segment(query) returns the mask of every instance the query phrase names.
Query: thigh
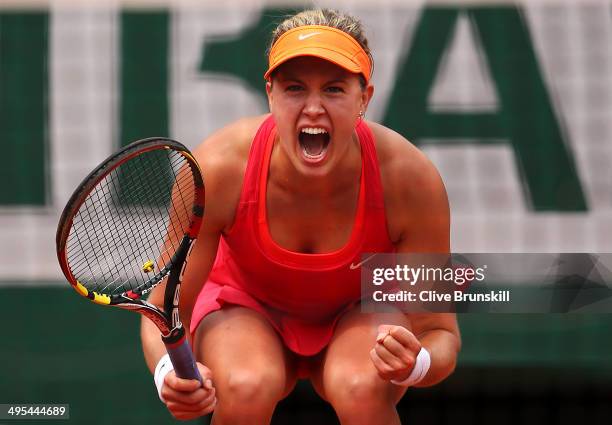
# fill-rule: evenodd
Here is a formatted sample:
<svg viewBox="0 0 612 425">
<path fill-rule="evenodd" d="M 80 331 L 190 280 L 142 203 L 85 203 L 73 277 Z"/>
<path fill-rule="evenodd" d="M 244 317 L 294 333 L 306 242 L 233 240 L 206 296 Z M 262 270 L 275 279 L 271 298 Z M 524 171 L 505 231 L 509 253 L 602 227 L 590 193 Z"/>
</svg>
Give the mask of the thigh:
<svg viewBox="0 0 612 425">
<path fill-rule="evenodd" d="M 313 386 L 319 395 L 330 402 L 333 397 L 332 392 L 341 392 L 346 389 L 366 387 L 372 392 L 383 394 L 395 404 L 403 395 L 406 389 L 392 384 L 380 378 L 369 354 L 375 345 L 379 325 L 384 324 L 402 325 L 411 331 L 410 321 L 403 312 L 385 313 L 361 313 L 361 306 L 356 306 L 340 319 L 330 343 L 317 364 L 313 366 L 313 371 L 311 378 Z"/>
<path fill-rule="evenodd" d="M 240 306 L 227 306 L 206 316 L 198 326 L 195 336 L 196 358 L 209 368 L 213 375 L 213 380 L 217 386 L 229 385 L 231 379 L 243 379 L 245 374 L 251 377 L 260 378 L 279 389 L 284 397 L 293 389 L 296 381 L 296 362 L 293 356 L 284 345 L 281 339 L 267 319 L 255 311 Z"/>
</svg>

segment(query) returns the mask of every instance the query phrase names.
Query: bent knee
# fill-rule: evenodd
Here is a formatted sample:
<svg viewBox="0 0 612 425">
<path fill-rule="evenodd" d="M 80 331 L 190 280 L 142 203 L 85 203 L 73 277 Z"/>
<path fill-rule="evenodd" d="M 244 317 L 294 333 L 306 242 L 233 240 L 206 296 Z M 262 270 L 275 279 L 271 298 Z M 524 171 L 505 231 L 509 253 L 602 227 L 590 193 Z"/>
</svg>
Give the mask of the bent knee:
<svg viewBox="0 0 612 425">
<path fill-rule="evenodd" d="M 335 373 L 325 382 L 325 394 L 328 400 L 336 409 L 345 407 L 352 410 L 356 410 L 375 408 L 386 405 L 391 405 L 395 404 L 397 396 L 397 390 L 394 385 L 381 379 L 375 371 L 366 371 L 356 372 L 344 371 Z"/>
<path fill-rule="evenodd" d="M 274 404 L 280 400 L 284 395 L 286 384 L 285 374 L 272 370 L 258 370 L 254 369 L 236 369 L 228 371 L 227 375 L 224 379 L 218 380 L 216 384 L 220 401 L 230 401 L 234 403 L 257 403 Z"/>
</svg>

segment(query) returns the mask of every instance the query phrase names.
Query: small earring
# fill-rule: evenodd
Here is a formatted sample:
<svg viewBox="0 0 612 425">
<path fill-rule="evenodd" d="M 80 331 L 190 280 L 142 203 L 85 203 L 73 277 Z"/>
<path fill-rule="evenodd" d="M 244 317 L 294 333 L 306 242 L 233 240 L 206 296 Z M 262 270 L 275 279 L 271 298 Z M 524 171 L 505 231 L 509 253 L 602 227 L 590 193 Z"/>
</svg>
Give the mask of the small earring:
<svg viewBox="0 0 612 425">
<path fill-rule="evenodd" d="M 364 115 L 364 114 L 363 110 L 360 110 L 358 116 L 359 119 L 363 119 Z"/>
</svg>

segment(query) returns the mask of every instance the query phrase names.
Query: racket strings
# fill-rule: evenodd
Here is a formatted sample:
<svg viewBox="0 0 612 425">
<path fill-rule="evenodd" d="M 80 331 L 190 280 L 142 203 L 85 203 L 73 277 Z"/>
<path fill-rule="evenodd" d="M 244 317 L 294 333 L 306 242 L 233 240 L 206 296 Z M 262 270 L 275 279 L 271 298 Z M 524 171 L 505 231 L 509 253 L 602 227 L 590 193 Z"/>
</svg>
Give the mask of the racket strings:
<svg viewBox="0 0 612 425">
<path fill-rule="evenodd" d="M 179 217 L 179 223 L 184 224 L 185 220 L 190 218 L 190 212 L 185 206 L 192 206 L 194 201 L 193 180 L 191 173 L 183 173 L 182 177 L 178 178 L 173 166 L 167 169 L 173 173 L 172 178 L 175 182 L 175 188 L 179 189 L 175 191 L 180 195 L 182 202 L 170 202 L 170 206 L 175 214 Z M 180 240 L 185 231 L 185 227 L 181 225 L 178 229 L 171 221 L 171 228 L 173 231 L 174 240 Z M 152 198 L 145 196 L 134 196 L 134 198 L 139 200 L 139 202 L 151 202 Z M 190 189 L 190 195 L 188 200 L 184 199 L 185 186 Z M 145 177 L 150 178 L 154 177 L 152 170 L 152 168 Z M 141 179 L 141 187 L 146 185 L 146 181 L 142 181 L 142 177 L 139 173 L 137 176 Z M 182 211 L 177 211 L 176 206 L 182 206 Z M 166 214 L 170 214 L 168 207 L 165 211 Z"/>
<path fill-rule="evenodd" d="M 141 196 L 135 197 L 142 203 L 149 204 L 153 204 L 157 203 L 160 206 L 160 202 L 153 199 L 149 196 L 145 198 Z M 134 227 L 136 227 L 136 230 L 140 231 L 144 230 L 142 228 L 138 228 L 138 223 L 133 227 L 127 227 L 130 234 L 134 234 Z M 131 203 L 127 203 L 128 209 L 132 214 L 134 209 Z M 157 233 L 157 240 L 165 236 L 158 232 Z M 151 178 L 150 172 L 149 175 L 144 175 L 144 177 L 147 181 Z M 144 276 L 144 273 L 140 273 L 140 268 L 138 268 L 138 272 Z M 150 243 L 148 248 L 153 248 Z M 163 260 L 169 261 L 169 257 Z M 136 174 L 137 177 L 142 177 L 138 174 Z M 156 229 L 156 227 L 151 227 L 151 229 Z M 152 238 L 148 238 L 149 243 Z M 125 247 L 125 242 L 121 245 Z M 101 289 L 105 290 L 106 286 Z M 142 185 L 143 183 L 141 180 L 140 184 Z M 147 223 L 148 226 L 151 223 Z"/>
<path fill-rule="evenodd" d="M 158 241 L 165 236 L 160 228 L 155 222 L 159 215 L 168 214 L 168 210 L 163 210 L 159 207 L 155 215 L 140 217 L 141 220 L 128 227 L 132 235 L 135 229 L 139 233 L 149 230 L 153 239 L 154 243 Z M 140 204 L 151 205 L 161 205 L 165 202 L 155 199 L 155 194 L 149 191 L 135 190 L 129 195 Z M 146 171 L 141 174 L 131 169 L 131 172 L 138 180 L 136 188 L 141 190 L 147 186 L 147 182 L 155 178 L 152 168 L 143 170 Z M 133 205 L 130 201 L 127 205 L 130 213 L 135 213 Z M 151 238 L 147 238 L 148 249 L 155 249 L 151 242 Z M 132 163 L 127 163 L 126 166 L 134 168 Z"/>
<path fill-rule="evenodd" d="M 102 287 L 97 286 L 96 284 L 98 290 L 101 292 L 105 291 L 108 287 L 114 285 L 115 283 L 118 279 L 116 279 L 110 282 L 109 283 L 107 279 L 104 279 L 104 281 L 108 282 L 106 286 Z M 135 198 L 140 199 L 141 203 L 143 201 L 143 197 L 138 195 L 138 192 L 134 191 L 136 194 Z M 127 203 L 129 211 L 135 209 L 129 204 L 131 203 Z M 151 204 L 150 199 L 143 202 Z M 140 272 L 140 268 L 137 268 L 138 272 L 144 276 L 144 274 Z M 133 233 L 132 229 L 128 227 L 130 231 L 130 233 Z M 123 247 L 126 244 L 122 244 Z M 108 261 L 108 256 L 107 259 Z"/>
<path fill-rule="evenodd" d="M 134 239 L 135 235 L 132 227 L 126 224 L 126 220 L 117 220 L 114 222 L 115 226 L 106 230 L 100 226 L 93 227 L 93 235 L 89 234 L 89 240 L 97 242 L 99 250 L 111 249 L 110 241 L 115 241 L 115 248 L 121 249 L 127 254 L 126 248 L 127 242 L 130 238 Z M 76 231 L 73 235 L 78 236 L 92 231 L 85 225 L 89 223 L 99 222 L 102 220 L 98 213 L 99 208 L 82 208 L 79 213 L 83 212 L 88 215 L 80 221 L 75 221 L 73 225 Z M 76 256 L 71 262 L 72 266 L 76 268 L 88 261 L 87 251 L 82 249 L 80 262 L 76 260 Z M 101 191 L 97 191 L 90 194 L 92 204 L 101 204 L 105 201 L 99 197 Z M 92 218 L 91 213 L 92 209 L 96 214 L 96 219 Z M 128 203 L 128 212 L 134 214 L 136 211 L 131 211 Z M 115 181 L 111 179 L 110 183 L 114 185 Z"/>
<path fill-rule="evenodd" d="M 184 227 L 178 228 L 175 224 L 175 220 L 170 220 L 168 228 L 168 234 L 172 229 L 174 237 L 169 239 L 171 244 L 168 248 L 160 252 L 157 257 L 162 260 L 157 262 L 163 267 L 171 261 L 171 256 L 178 248 L 178 244 L 186 230 Z M 189 200 L 184 200 L 184 189 L 176 191 L 181 198 L 181 202 L 171 202 L 170 205 L 177 214 L 176 207 L 182 205 L 182 215 L 189 219 L 188 211 L 184 207 L 193 203 L 194 194 L 192 189 Z M 186 185 L 190 188 L 194 187 L 191 173 L 183 173 L 182 177 L 178 178 L 175 172 L 174 177 L 176 180 L 175 187 L 182 188 Z M 114 281 L 101 288 L 101 292 L 103 292 L 115 283 Z M 151 229 L 157 230 L 157 235 L 161 238 L 165 237 L 159 230 L 159 228 L 149 227 Z M 131 289 L 140 289 L 146 286 L 146 281 Z M 150 201 L 150 198 L 135 197 L 146 202 Z M 179 220 L 179 223 L 184 223 L 185 220 Z M 166 209 L 166 213 L 170 214 L 170 210 Z M 174 167 L 169 169 L 174 172 Z M 139 173 L 137 177 L 142 177 Z M 140 273 L 144 276 L 144 273 Z"/>
<path fill-rule="evenodd" d="M 165 213 L 168 214 L 174 214 L 179 218 L 178 222 L 180 226 L 175 226 L 175 220 L 171 220 L 168 231 L 172 229 L 173 233 L 171 240 L 178 244 L 186 230 L 185 221 L 190 219 L 190 215 L 189 211 L 186 207 L 187 205 L 192 206 L 194 201 L 193 180 L 191 173 L 183 173 L 181 180 L 177 176 L 173 166 L 168 169 L 173 173 L 172 177 L 175 182 L 175 191 L 180 197 L 182 202 L 170 202 L 170 208 L 166 208 Z M 185 186 L 190 189 L 190 195 L 188 200 L 184 200 Z M 158 230 L 158 236 L 164 237 L 165 235 L 160 233 L 159 228 L 151 227 L 147 228 Z M 182 211 L 177 211 L 177 206 L 182 206 Z M 151 175 L 145 176 L 149 178 L 154 177 Z M 141 181 L 143 186 L 147 182 Z M 145 198 L 148 203 L 150 198 Z M 140 201 L 144 198 L 140 197 Z M 173 211 L 169 211 L 171 207 Z"/>
<path fill-rule="evenodd" d="M 82 240 L 79 237 L 80 233 L 78 231 L 74 233 L 76 236 L 80 246 L 84 253 L 89 252 L 93 248 L 101 251 L 109 247 L 103 245 L 104 239 L 97 237 L 91 238 L 87 238 L 87 240 Z M 88 208 L 78 211 L 83 213 L 84 217 L 81 222 L 75 220 L 74 224 L 76 226 L 85 222 L 96 222 L 100 220 L 96 209 Z M 98 193 L 95 192 L 91 194 L 92 198 L 98 198 Z M 105 257 L 103 260 L 106 264 L 106 269 L 109 268 L 108 262 Z M 102 265 L 98 262 L 98 267 L 102 270 Z M 94 282 L 98 282 L 94 274 Z M 69 256 L 69 261 L 72 261 L 71 256 Z M 88 287 L 89 290 L 94 288 Z M 73 266 L 75 270 L 77 269 Z"/>
<path fill-rule="evenodd" d="M 102 179 L 82 204 L 74 219 L 67 245 L 67 258 L 74 276 L 87 288 L 101 293 L 114 294 L 137 288 L 145 288 L 153 276 L 143 270 L 143 264 L 149 261 L 157 262 L 159 269 L 170 264 L 171 257 L 190 225 L 195 198 L 194 181 L 189 164 L 180 153 L 169 150 L 158 150 L 142 154 L 125 162 Z"/>
<path fill-rule="evenodd" d="M 131 257 L 129 252 L 126 248 L 130 239 L 135 239 L 133 230 L 129 226 L 125 226 L 121 220 L 115 221 L 116 229 L 101 237 L 104 228 L 101 226 L 96 226 L 93 235 L 89 235 L 84 242 L 90 249 L 84 249 L 82 253 L 80 261 L 76 262 L 76 257 L 70 257 L 71 266 L 73 270 L 77 270 L 90 267 L 89 274 L 93 281 L 93 285 L 85 285 L 91 289 L 101 292 L 109 286 L 109 278 L 115 275 L 115 279 L 110 280 L 110 285 L 114 285 L 121 278 L 121 274 L 113 273 L 114 265 L 121 265 L 121 259 L 127 260 L 133 262 L 134 258 Z M 90 264 L 92 259 L 91 250 L 106 253 L 103 257 L 98 256 L 95 267 L 91 268 Z M 100 215 L 96 213 L 94 219 L 91 214 L 86 214 L 85 222 L 100 222 Z M 75 236 L 79 237 L 82 234 L 77 231 Z M 87 231 L 84 225 L 83 232 Z M 124 231 L 118 234 L 119 229 Z M 79 244 L 83 247 L 83 241 Z M 92 199 L 96 199 L 95 195 Z M 90 209 L 84 211 L 89 212 Z"/>
</svg>

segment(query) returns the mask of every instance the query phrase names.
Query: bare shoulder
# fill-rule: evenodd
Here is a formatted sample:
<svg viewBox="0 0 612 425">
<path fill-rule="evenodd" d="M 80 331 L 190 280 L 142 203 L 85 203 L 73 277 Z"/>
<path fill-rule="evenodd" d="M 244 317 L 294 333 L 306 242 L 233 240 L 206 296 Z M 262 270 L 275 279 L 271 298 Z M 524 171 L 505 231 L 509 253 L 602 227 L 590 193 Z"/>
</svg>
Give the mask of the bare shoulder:
<svg viewBox="0 0 612 425">
<path fill-rule="evenodd" d="M 434 165 L 424 153 L 400 134 L 388 128 L 376 123 L 368 123 L 374 134 L 376 141 L 376 146 L 379 163 L 385 184 L 390 186 L 399 185 L 408 190 L 416 185 L 420 186 L 425 185 L 438 185 L 441 181 L 437 170 Z"/>
<path fill-rule="evenodd" d="M 440 232 L 448 234 L 449 220 L 449 211 L 448 200 L 444 184 L 436 167 L 424 153 L 400 134 L 379 124 L 368 122 L 376 140 L 376 146 L 385 200 L 385 205 L 390 237 L 395 242 L 406 240 L 408 234 L 415 235 L 419 233 L 418 228 L 425 229 L 433 235 Z"/>
<path fill-rule="evenodd" d="M 236 161 L 242 159 L 247 160 L 251 143 L 258 128 L 268 115 L 244 118 L 234 122 L 216 131 L 201 143 L 193 152 L 200 165 L 210 171 L 215 170 L 215 173 L 222 172 L 231 172 L 233 168 L 240 168 Z"/>
<path fill-rule="evenodd" d="M 214 221 L 218 227 L 222 230 L 230 227 L 233 221 L 235 209 L 239 200 L 250 149 L 252 141 L 259 127 L 267 115 L 244 118 L 218 130 L 202 142 L 193 152 L 194 156 L 201 167 L 206 189 L 206 213 L 207 221 Z"/>
</svg>

